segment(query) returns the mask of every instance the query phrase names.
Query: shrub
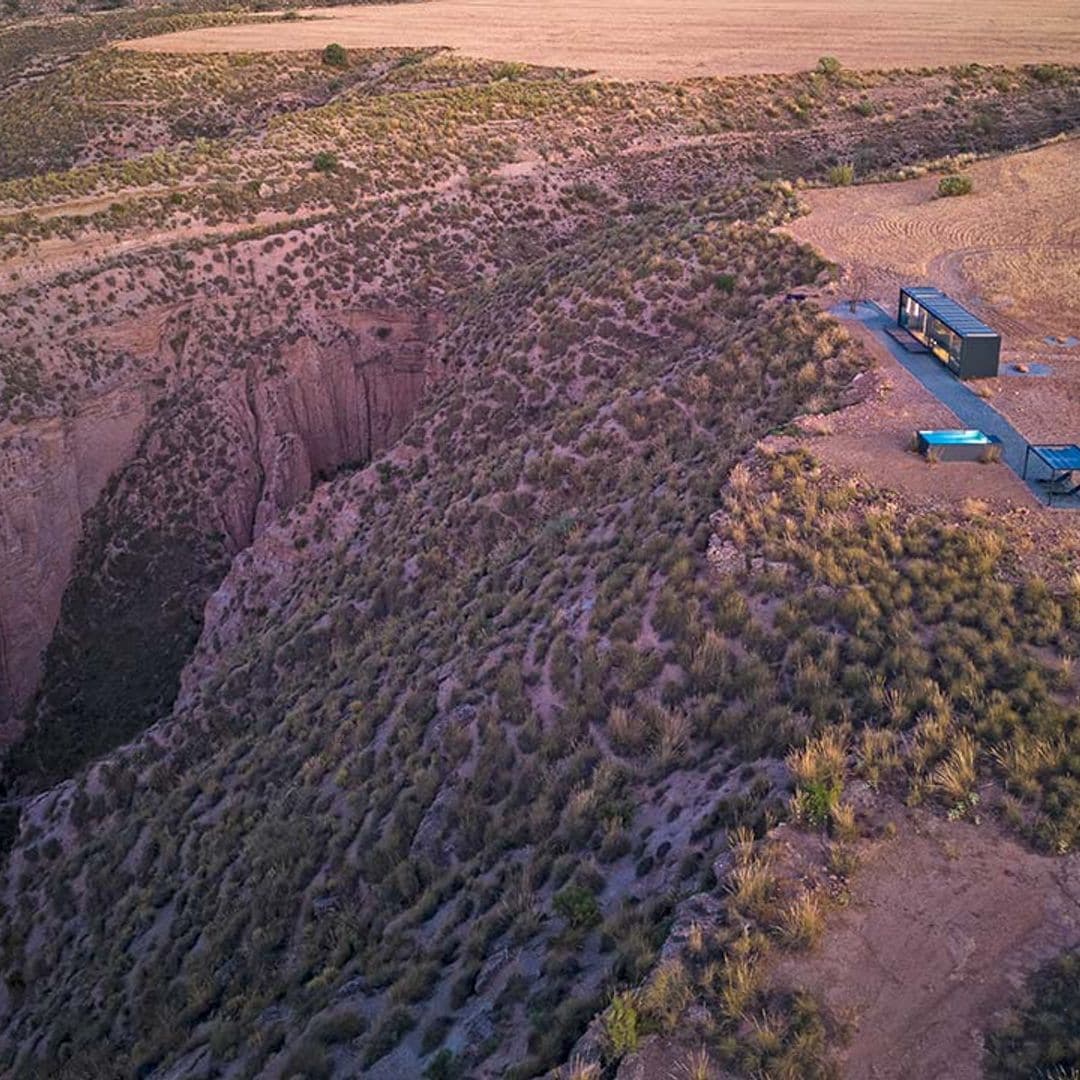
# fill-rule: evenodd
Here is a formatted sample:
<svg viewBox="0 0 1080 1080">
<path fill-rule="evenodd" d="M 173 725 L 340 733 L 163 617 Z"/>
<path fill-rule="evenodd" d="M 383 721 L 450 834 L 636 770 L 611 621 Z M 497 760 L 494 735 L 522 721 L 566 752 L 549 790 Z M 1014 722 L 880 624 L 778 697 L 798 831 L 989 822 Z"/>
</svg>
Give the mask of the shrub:
<svg viewBox="0 0 1080 1080">
<path fill-rule="evenodd" d="M 731 895 L 731 908 L 744 917 L 763 919 L 767 917 L 777 883 L 776 877 L 767 855 L 755 855 L 733 868 L 728 878 L 727 887 Z"/>
<path fill-rule="evenodd" d="M 335 170 L 338 166 L 339 162 L 337 157 L 333 152 L 327 151 L 320 151 L 313 157 L 313 168 L 319 172 L 329 172 Z"/>
<path fill-rule="evenodd" d="M 974 184 L 968 175 L 953 174 L 941 178 L 938 185 L 938 196 L 945 197 L 961 196 L 971 193 Z"/>
<path fill-rule="evenodd" d="M 842 69 L 842 65 L 838 58 L 831 56 L 823 56 L 818 60 L 817 69 L 818 72 L 827 76 L 832 77 L 840 73 Z"/>
<path fill-rule="evenodd" d="M 730 1020 L 738 1020 L 750 1009 L 757 995 L 760 980 L 759 973 L 750 958 L 729 956 L 725 958 L 721 975 L 720 988 L 720 1001 L 723 1012 Z"/>
<path fill-rule="evenodd" d="M 814 946 L 820 938 L 824 928 L 824 919 L 821 903 L 817 894 L 806 890 L 788 904 L 782 911 L 778 927 L 781 938 L 788 947 L 795 949 L 808 949 Z"/>
<path fill-rule="evenodd" d="M 453 1018 L 442 1014 L 430 1023 L 423 1032 L 421 1042 L 421 1053 L 426 1055 L 440 1046 L 453 1027 Z"/>
<path fill-rule="evenodd" d="M 456 1080 L 463 1075 L 461 1064 L 449 1049 L 444 1048 L 437 1053 L 423 1073 L 424 1080 Z"/>
<path fill-rule="evenodd" d="M 491 76 L 493 81 L 505 80 L 514 81 L 521 79 L 528 73 L 528 65 L 518 62 L 504 62 L 495 65 L 492 69 Z"/>
<path fill-rule="evenodd" d="M 592 926 L 600 921 L 600 912 L 598 903 L 594 895 L 588 890 L 578 885 L 570 885 L 564 889 L 554 897 L 554 907 L 557 913 L 567 920 L 570 925 L 575 928 Z"/>
<path fill-rule="evenodd" d="M 975 765 L 976 745 L 973 737 L 965 732 L 958 736 L 947 759 L 936 768 L 932 776 L 932 787 L 955 804 L 961 803 L 969 797 L 976 783 L 976 769 Z"/>
<path fill-rule="evenodd" d="M 703 1045 L 690 1052 L 679 1064 L 677 1073 L 673 1074 L 691 1080 L 710 1080 L 714 1073 L 708 1050 Z"/>
<path fill-rule="evenodd" d="M 369 1067 L 389 1053 L 412 1028 L 415 1024 L 415 1017 L 404 1007 L 396 1007 L 381 1017 L 372 1031 L 363 1061 L 365 1066 Z"/>
<path fill-rule="evenodd" d="M 842 163 L 831 167 L 828 171 L 827 176 L 828 181 L 831 186 L 850 186 L 854 181 L 854 166 L 850 163 Z"/>
<path fill-rule="evenodd" d="M 344 47 L 336 43 L 331 43 L 324 48 L 322 57 L 323 63 L 329 66 L 340 68 L 347 68 L 349 64 L 348 54 Z"/>
<path fill-rule="evenodd" d="M 1065 84 L 1067 80 L 1067 73 L 1060 65 L 1043 63 L 1035 65 L 1028 68 L 1034 80 L 1044 84 Z"/>
<path fill-rule="evenodd" d="M 313 1026 L 313 1036 L 322 1045 L 330 1045 L 349 1041 L 356 1038 L 365 1032 L 367 1025 L 366 1017 L 356 1013 L 339 1013 L 322 1019 Z"/>
<path fill-rule="evenodd" d="M 287 1063 L 284 1072 L 286 1076 L 302 1075 L 310 1080 L 328 1080 L 332 1072 L 332 1068 L 329 1057 L 323 1047 L 315 1042 L 307 1041 L 302 1043 L 294 1050 Z"/>
<path fill-rule="evenodd" d="M 636 1050 L 638 1043 L 638 1016 L 634 994 L 630 991 L 625 991 L 614 996 L 604 1020 L 605 1031 L 613 1056 L 617 1058 Z"/>
<path fill-rule="evenodd" d="M 664 962 L 658 967 L 642 995 L 641 1006 L 642 1012 L 654 1026 L 665 1032 L 673 1030 L 692 996 L 685 969 L 680 961 L 672 959 Z"/>
<path fill-rule="evenodd" d="M 847 751 L 845 734 L 833 728 L 789 756 L 787 762 L 798 784 L 792 807 L 795 817 L 816 826 L 828 822 L 839 803 L 843 788 Z"/>
<path fill-rule="evenodd" d="M 1038 972 L 1029 982 L 1030 1000 L 1006 1026 L 987 1037 L 986 1075 L 992 1080 L 1019 1080 L 1031 1077 L 1056 1076 L 1067 1078 L 1080 1061 L 1080 952 L 1073 951 L 1065 954 Z"/>
<path fill-rule="evenodd" d="M 567 1069 L 567 1080 L 599 1080 L 601 1072 L 600 1064 L 596 1062 L 590 1062 L 574 1056 L 568 1064 Z"/>
</svg>

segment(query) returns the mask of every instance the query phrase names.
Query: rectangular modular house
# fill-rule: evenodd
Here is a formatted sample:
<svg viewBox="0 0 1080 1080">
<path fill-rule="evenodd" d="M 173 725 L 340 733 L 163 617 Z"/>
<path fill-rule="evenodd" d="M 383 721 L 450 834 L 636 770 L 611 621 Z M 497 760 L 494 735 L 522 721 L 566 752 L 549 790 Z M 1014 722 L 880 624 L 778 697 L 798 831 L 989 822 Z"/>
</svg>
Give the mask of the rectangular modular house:
<svg viewBox="0 0 1080 1080">
<path fill-rule="evenodd" d="M 938 289 L 927 286 L 907 286 L 900 289 L 898 323 L 926 346 L 961 379 L 992 377 L 998 374 L 1001 340 L 1000 335 Z"/>
</svg>

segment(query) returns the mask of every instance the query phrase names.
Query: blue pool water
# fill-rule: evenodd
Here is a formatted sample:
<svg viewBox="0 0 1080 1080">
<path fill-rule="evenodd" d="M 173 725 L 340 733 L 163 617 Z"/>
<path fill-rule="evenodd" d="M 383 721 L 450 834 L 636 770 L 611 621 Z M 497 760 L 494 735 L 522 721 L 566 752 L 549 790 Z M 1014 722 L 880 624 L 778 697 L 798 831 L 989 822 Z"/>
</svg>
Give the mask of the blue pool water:
<svg viewBox="0 0 1080 1080">
<path fill-rule="evenodd" d="M 917 432 L 921 440 L 930 445 L 982 445 L 992 442 L 991 438 L 978 429 L 967 429 L 965 430 L 941 430 L 921 431 Z"/>
</svg>

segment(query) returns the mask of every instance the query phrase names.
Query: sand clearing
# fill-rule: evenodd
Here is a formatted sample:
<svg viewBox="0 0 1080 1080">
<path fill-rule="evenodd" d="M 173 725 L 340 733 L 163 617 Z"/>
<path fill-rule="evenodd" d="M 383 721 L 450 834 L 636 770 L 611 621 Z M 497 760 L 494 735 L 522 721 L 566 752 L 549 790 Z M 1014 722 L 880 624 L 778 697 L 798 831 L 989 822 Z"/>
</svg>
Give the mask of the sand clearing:
<svg viewBox="0 0 1080 1080">
<path fill-rule="evenodd" d="M 1080 441 L 1080 344 L 1068 347 L 1047 343 L 1046 338 L 1080 338 L 1080 206 L 1075 195 L 1075 178 L 1080 175 L 1080 140 L 1073 139 L 1028 152 L 976 163 L 967 170 L 976 184 L 972 195 L 948 199 L 936 198 L 937 176 L 909 181 L 806 192 L 803 197 L 811 212 L 784 230 L 816 247 L 849 272 L 865 271 L 871 296 L 892 305 L 901 281 L 936 284 L 961 300 L 1003 333 L 1003 377 L 981 383 L 992 404 L 1029 438 L 1044 441 Z M 1012 374 L 1015 363 L 1046 364 L 1053 372 L 1048 378 Z"/>
<path fill-rule="evenodd" d="M 499 0 L 432 0 L 426 3 L 316 9 L 317 22 L 233 26 L 187 31 L 129 42 L 122 47 L 148 51 L 197 52 L 320 48 L 332 40 L 349 47 L 447 45 L 473 56 L 597 70 L 602 75 L 635 79 L 666 79 L 690 76 L 807 70 L 824 54 L 834 54 L 852 68 L 918 67 L 957 63 L 1075 62 L 1080 56 L 1080 5 L 1059 0 L 983 0 L 976 7 L 922 0 L 899 4 L 878 0 Z"/>
<path fill-rule="evenodd" d="M 833 917 L 820 949 L 808 956 L 783 960 L 776 981 L 814 989 L 834 1010 L 855 1020 L 854 1036 L 841 1055 L 841 1075 L 847 1080 L 978 1080 L 982 1075 L 982 1033 L 1001 1024 L 1020 996 L 1023 979 L 1041 964 L 1080 942 L 1080 858 L 1056 858 L 1032 853 L 987 823 L 984 827 L 948 822 L 897 806 L 893 817 L 899 835 L 868 852 L 854 883 L 850 907 Z"/>
<path fill-rule="evenodd" d="M 1068 140 L 1033 151 L 975 163 L 968 171 L 976 186 L 971 196 L 936 198 L 937 175 L 905 182 L 811 191 L 802 196 L 811 213 L 791 224 L 786 231 L 848 268 L 863 268 L 869 273 L 874 294 L 891 296 L 900 281 L 928 281 L 961 297 L 1010 337 L 1010 346 L 1041 348 L 1044 335 L 1080 335 L 1080 207 L 1075 196 L 1075 180 L 1080 174 L 1080 140 Z"/>
</svg>

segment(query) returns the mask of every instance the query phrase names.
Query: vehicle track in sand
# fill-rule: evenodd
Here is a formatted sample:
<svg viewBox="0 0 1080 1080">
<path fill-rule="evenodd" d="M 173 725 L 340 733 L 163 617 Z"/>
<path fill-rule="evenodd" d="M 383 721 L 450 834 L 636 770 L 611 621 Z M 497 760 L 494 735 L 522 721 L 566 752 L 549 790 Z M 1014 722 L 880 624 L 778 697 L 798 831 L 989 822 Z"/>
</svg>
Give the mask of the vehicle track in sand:
<svg viewBox="0 0 1080 1080">
<path fill-rule="evenodd" d="M 937 198 L 937 174 L 913 180 L 808 191 L 802 198 L 810 213 L 785 228 L 787 234 L 813 245 L 848 271 L 861 271 L 869 278 L 875 297 L 888 298 L 897 285 L 923 279 L 951 292 L 1009 335 L 1012 348 L 1039 348 L 1045 335 L 1080 333 L 1080 211 L 1073 193 L 1075 176 L 1080 174 L 1080 140 L 1068 139 L 1027 152 L 976 162 L 965 170 L 975 183 L 972 195 L 955 198 Z"/>
</svg>

